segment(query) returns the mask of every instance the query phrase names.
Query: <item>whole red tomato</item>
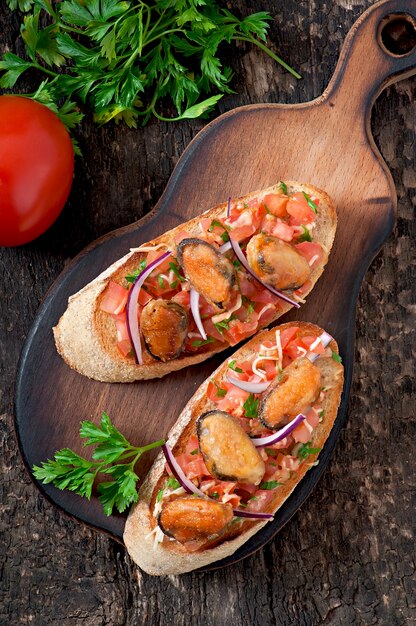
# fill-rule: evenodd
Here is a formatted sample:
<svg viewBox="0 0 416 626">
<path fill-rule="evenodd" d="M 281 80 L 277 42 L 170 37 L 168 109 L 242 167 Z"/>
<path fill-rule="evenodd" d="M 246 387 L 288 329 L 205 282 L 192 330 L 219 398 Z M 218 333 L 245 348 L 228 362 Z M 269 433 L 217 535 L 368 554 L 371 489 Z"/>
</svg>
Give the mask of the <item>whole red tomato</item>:
<svg viewBox="0 0 416 626">
<path fill-rule="evenodd" d="M 74 153 L 69 135 L 65 127 L 55 114 L 46 107 L 32 100 L 23 97 L 6 95 L 0 97 L 0 246 L 14 246 L 26 243 L 34 239 L 50 227 L 61 211 L 68 197 L 73 177 L 74 163 Z"/>
</svg>

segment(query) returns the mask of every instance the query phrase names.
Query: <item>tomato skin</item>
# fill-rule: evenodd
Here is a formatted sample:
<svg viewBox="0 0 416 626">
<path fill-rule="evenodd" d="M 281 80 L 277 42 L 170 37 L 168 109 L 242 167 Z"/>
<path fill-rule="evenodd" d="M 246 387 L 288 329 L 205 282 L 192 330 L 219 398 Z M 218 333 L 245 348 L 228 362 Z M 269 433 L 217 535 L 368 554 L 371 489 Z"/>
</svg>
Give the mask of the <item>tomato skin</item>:
<svg viewBox="0 0 416 626">
<path fill-rule="evenodd" d="M 74 167 L 74 153 L 70 137 L 65 127 L 55 114 L 46 107 L 30 99 L 18 96 L 5 95 L 0 98 L 0 246 L 17 246 L 33 240 L 50 227 L 62 210 L 68 197 L 72 183 Z"/>
</svg>

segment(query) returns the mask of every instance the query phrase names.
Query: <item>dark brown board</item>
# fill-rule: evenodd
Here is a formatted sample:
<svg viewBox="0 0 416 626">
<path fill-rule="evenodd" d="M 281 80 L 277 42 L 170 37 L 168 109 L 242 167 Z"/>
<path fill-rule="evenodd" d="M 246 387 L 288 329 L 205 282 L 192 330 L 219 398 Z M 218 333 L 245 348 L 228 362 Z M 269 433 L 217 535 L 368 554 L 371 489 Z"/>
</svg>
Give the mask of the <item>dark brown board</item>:
<svg viewBox="0 0 416 626">
<path fill-rule="evenodd" d="M 88 380 L 73 372 L 60 360 L 54 348 L 51 329 L 65 309 L 67 298 L 129 249 L 173 227 L 226 198 L 268 186 L 279 179 L 307 181 L 325 189 L 332 195 L 338 208 L 339 227 L 335 245 L 327 270 L 297 317 L 319 323 L 338 339 L 346 368 L 346 388 L 338 419 L 317 468 L 312 471 L 271 523 L 227 562 L 243 557 L 264 544 L 291 516 L 307 497 L 323 471 L 345 421 L 353 355 L 355 303 L 362 277 L 370 261 L 389 233 L 394 221 L 395 194 L 389 173 L 374 146 L 369 129 L 369 115 L 373 101 L 383 86 L 414 71 L 416 53 L 393 57 L 378 44 L 381 21 L 391 12 L 416 14 L 415 2 L 381 2 L 366 12 L 350 32 L 333 79 L 324 95 L 310 103 L 290 107 L 275 105 L 251 106 L 237 109 L 219 118 L 205 128 L 190 145 L 178 163 L 166 190 L 152 215 L 146 220 L 109 235 L 76 258 L 53 286 L 39 312 L 22 353 L 16 390 L 16 423 L 21 448 L 28 467 L 52 455 L 56 449 L 65 446 L 81 451 L 77 435 L 80 420 L 88 417 L 97 420 L 101 410 L 107 410 L 129 439 L 143 443 L 165 434 L 185 402 L 225 355 L 157 381 L 148 381 L 130 385 L 108 385 Z M 96 499 L 89 504 L 74 495 L 41 486 L 42 490 L 62 509 L 89 524 L 121 538 L 124 517 L 105 518 Z M 157 418 L 148 411 L 157 399 Z M 145 471 L 150 461 L 148 457 L 140 470 Z M 363 67 L 364 56 L 370 61 Z"/>
</svg>

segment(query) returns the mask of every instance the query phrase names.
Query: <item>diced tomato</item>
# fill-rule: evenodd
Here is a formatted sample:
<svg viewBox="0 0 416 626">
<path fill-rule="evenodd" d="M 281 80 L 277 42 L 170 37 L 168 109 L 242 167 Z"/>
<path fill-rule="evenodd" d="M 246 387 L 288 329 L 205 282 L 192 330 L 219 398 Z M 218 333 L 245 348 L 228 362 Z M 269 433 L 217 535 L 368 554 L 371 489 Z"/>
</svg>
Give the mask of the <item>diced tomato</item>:
<svg viewBox="0 0 416 626">
<path fill-rule="evenodd" d="M 233 385 L 227 393 L 225 397 L 220 400 L 217 404 L 218 408 L 223 411 L 232 413 L 235 411 L 240 412 L 244 402 L 248 399 L 249 393 L 238 388 Z"/>
<path fill-rule="evenodd" d="M 300 254 L 306 258 L 310 265 L 312 260 L 312 267 L 321 261 L 323 256 L 323 251 L 321 245 L 317 243 L 309 242 L 303 242 L 294 246 Z"/>
<path fill-rule="evenodd" d="M 235 241 L 240 242 L 247 238 L 252 236 L 256 231 L 256 227 L 252 224 L 245 226 L 237 227 L 233 228 L 231 234 L 231 238 Z"/>
<path fill-rule="evenodd" d="M 276 304 L 279 302 L 279 298 L 275 295 L 265 288 L 260 288 L 257 292 L 252 298 L 254 302 L 257 302 L 265 304 L 269 303 Z"/>
<path fill-rule="evenodd" d="M 297 458 L 290 455 L 285 455 L 280 452 L 276 458 L 278 464 L 282 469 L 292 471 L 296 471 L 300 464 L 300 460 Z M 295 431 L 292 431 L 292 435 L 293 433 Z"/>
<path fill-rule="evenodd" d="M 308 204 L 308 203 L 302 192 L 298 192 L 291 196 L 287 204 L 286 208 L 288 213 L 292 216 L 291 223 L 293 225 L 297 225 L 310 223 L 314 221 L 316 217 L 316 214 Z"/>
<path fill-rule="evenodd" d="M 257 208 L 259 204 L 259 201 L 257 197 L 254 197 L 247 202 L 247 206 L 252 209 L 255 208 Z"/>
<path fill-rule="evenodd" d="M 273 499 L 276 494 L 276 490 L 258 490 L 255 493 L 255 499 L 248 500 L 248 505 L 246 510 L 256 512 L 267 512 L 267 506 Z"/>
<path fill-rule="evenodd" d="M 258 490 L 258 486 L 248 483 L 239 483 L 238 488 L 240 490 L 242 490 L 252 495 Z"/>
<path fill-rule="evenodd" d="M 278 238 L 286 242 L 292 241 L 294 235 L 294 231 L 293 227 L 281 221 L 277 221 L 273 226 L 271 233 L 274 237 Z"/>
<path fill-rule="evenodd" d="M 317 337 L 314 335 L 310 336 L 304 336 L 300 339 L 304 347 L 309 351 L 310 351 L 311 344 L 312 346 L 316 341 Z M 319 341 L 317 345 L 316 344 L 312 351 L 313 352 L 317 354 L 322 354 L 325 350 L 321 342 Z"/>
<path fill-rule="evenodd" d="M 188 309 L 190 308 L 190 292 L 188 291 L 182 291 L 177 293 L 172 297 L 172 301 Z"/>
<path fill-rule="evenodd" d="M 245 274 L 239 271 L 239 283 L 242 295 L 250 299 L 252 299 L 259 292 L 253 280 L 248 279 Z"/>
<path fill-rule="evenodd" d="M 239 319 L 233 320 L 229 323 L 229 329 L 225 331 L 224 335 L 231 346 L 235 345 L 245 338 L 252 334 L 257 328 L 257 316 L 252 315 L 252 321 L 242 322 Z"/>
<path fill-rule="evenodd" d="M 225 342 L 226 340 L 224 336 L 217 328 L 212 321 L 213 320 L 209 318 L 205 319 L 204 317 L 203 321 L 203 325 L 207 336 L 211 337 L 221 342 Z"/>
<path fill-rule="evenodd" d="M 129 291 L 114 281 L 110 281 L 105 291 L 104 296 L 101 302 L 100 306 L 100 310 L 112 314 L 117 315 L 123 311 L 126 305 Z"/>
<path fill-rule="evenodd" d="M 197 457 L 192 461 L 187 463 L 186 467 L 184 470 L 188 479 L 192 480 L 193 478 L 197 478 L 201 476 L 209 476 L 209 474 L 201 455 L 201 457 Z"/>
<path fill-rule="evenodd" d="M 117 336 L 117 347 L 123 356 L 126 357 L 130 352 L 132 348 L 127 326 L 126 313 L 124 312 L 115 317 L 116 330 Z"/>
<path fill-rule="evenodd" d="M 280 338 L 282 349 L 282 350 L 286 350 L 285 349 L 295 336 L 299 329 L 299 327 L 293 326 L 294 327 L 287 328 L 280 332 Z"/>
<path fill-rule="evenodd" d="M 138 297 L 138 302 L 142 307 L 146 305 L 152 298 L 152 296 L 143 289 L 140 289 Z"/>
<path fill-rule="evenodd" d="M 310 290 L 312 285 L 312 281 L 309 280 L 305 283 L 294 292 L 295 295 L 297 295 L 301 296 L 306 293 Z"/>
<path fill-rule="evenodd" d="M 295 442 L 307 443 L 310 439 L 312 434 L 308 428 L 304 423 L 302 423 L 296 427 L 291 433 Z"/>
<path fill-rule="evenodd" d="M 196 451 L 195 450 L 199 453 L 198 438 L 196 435 L 191 435 L 188 440 L 185 450 L 186 454 L 190 454 Z M 190 455 L 193 456 L 195 455 Z"/>
<path fill-rule="evenodd" d="M 267 380 L 271 380 L 275 378 L 276 376 L 276 361 L 265 360 L 261 363 L 261 367 L 265 372 Z"/>
<path fill-rule="evenodd" d="M 185 230 L 181 230 L 180 232 L 175 235 L 174 240 L 176 244 L 179 244 L 183 239 L 190 238 L 191 235 L 186 231 Z"/>
<path fill-rule="evenodd" d="M 320 420 L 319 414 L 319 410 L 316 411 L 312 409 L 306 414 L 306 419 L 310 425 L 314 428 L 319 424 Z"/>
<path fill-rule="evenodd" d="M 283 217 L 287 215 L 286 208 L 289 199 L 287 196 L 279 194 L 267 194 L 263 199 L 263 203 L 272 214 L 278 217 Z"/>
</svg>

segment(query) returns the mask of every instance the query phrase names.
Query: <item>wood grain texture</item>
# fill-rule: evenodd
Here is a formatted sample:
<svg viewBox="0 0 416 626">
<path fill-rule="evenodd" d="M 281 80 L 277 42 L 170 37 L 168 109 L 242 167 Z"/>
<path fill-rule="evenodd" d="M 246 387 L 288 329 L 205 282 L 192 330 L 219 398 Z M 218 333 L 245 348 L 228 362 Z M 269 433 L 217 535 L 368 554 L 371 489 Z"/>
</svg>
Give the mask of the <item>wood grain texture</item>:
<svg viewBox="0 0 416 626">
<path fill-rule="evenodd" d="M 0 616 L 3 623 L 118 624 L 246 624 L 412 624 L 415 618 L 412 497 L 414 493 L 412 438 L 414 431 L 411 346 L 412 283 L 411 244 L 414 237 L 412 210 L 415 186 L 415 79 L 390 87 L 376 103 L 373 119 L 373 133 L 392 171 L 399 195 L 398 222 L 393 236 L 372 265 L 360 293 L 357 323 L 356 365 L 349 421 L 332 462 L 314 495 L 267 549 L 225 571 L 157 581 L 135 571 L 121 548 L 64 517 L 38 495 L 21 466 L 12 432 L 12 399 L 14 372 L 20 348 L 43 294 L 69 258 L 91 240 L 144 214 L 159 196 L 181 151 L 202 125 L 200 121 L 173 126 L 154 124 L 137 132 L 109 127 L 99 131 L 86 121 L 80 135 L 86 157 L 79 165 L 70 203 L 51 231 L 34 243 L 17 250 L 1 250 L 3 291 L 1 336 L 2 426 L 4 485 L 2 525 L 5 559 L 2 574 L 4 596 Z M 319 96 L 333 71 L 342 40 L 355 19 L 369 3 L 336 2 L 261 3 L 280 18 L 273 27 L 272 38 L 280 52 L 300 68 L 305 80 L 297 84 L 256 51 L 241 48 L 229 61 L 237 73 L 238 96 L 227 97 L 222 110 L 250 102 L 300 102 Z M 3 42 L 12 47 L 17 36 L 17 20 L 2 13 Z M 132 170 L 137 182 L 134 191 L 131 186 Z"/>
</svg>

